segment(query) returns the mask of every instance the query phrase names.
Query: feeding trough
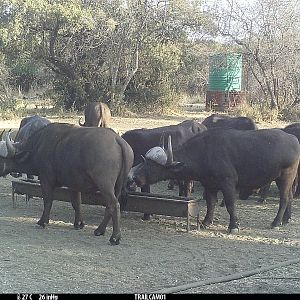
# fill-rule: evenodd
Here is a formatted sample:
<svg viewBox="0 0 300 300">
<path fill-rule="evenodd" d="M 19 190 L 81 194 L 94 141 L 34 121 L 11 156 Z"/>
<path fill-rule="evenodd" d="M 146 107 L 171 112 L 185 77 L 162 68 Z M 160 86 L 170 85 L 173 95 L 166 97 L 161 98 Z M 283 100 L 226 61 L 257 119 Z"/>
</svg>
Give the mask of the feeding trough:
<svg viewBox="0 0 300 300">
<path fill-rule="evenodd" d="M 190 217 L 197 218 L 197 228 L 199 228 L 199 200 L 194 199 L 187 197 L 179 197 L 167 195 L 135 192 L 131 192 L 127 194 L 127 199 L 126 206 L 124 210 L 130 212 L 136 212 L 169 216 L 180 217 L 185 217 L 187 221 L 187 231 L 190 231 Z M 25 195 L 27 202 L 30 197 L 42 197 L 41 185 L 40 185 L 39 181 L 27 179 L 14 179 L 12 182 L 12 197 L 13 207 L 16 207 L 16 195 Z M 81 200 L 83 204 L 98 205 L 106 206 L 100 195 L 100 192 L 96 192 L 95 194 L 81 193 Z M 69 202 L 71 194 L 69 188 L 65 187 L 55 188 L 54 195 L 54 200 L 64 201 Z"/>
</svg>

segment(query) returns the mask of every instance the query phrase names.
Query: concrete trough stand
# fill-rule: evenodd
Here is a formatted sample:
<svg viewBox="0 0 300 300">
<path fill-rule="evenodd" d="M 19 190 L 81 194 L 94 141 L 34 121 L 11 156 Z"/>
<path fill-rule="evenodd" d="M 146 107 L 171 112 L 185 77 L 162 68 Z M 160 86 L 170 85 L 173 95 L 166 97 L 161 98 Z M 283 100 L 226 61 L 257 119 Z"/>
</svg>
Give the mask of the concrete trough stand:
<svg viewBox="0 0 300 300">
<path fill-rule="evenodd" d="M 200 210 L 199 201 L 188 197 L 179 197 L 167 195 L 135 192 L 130 192 L 127 196 L 127 202 L 124 210 L 130 212 L 136 212 L 153 214 L 180 217 L 185 217 L 187 222 L 187 233 L 190 229 L 190 218 L 192 217 L 197 219 L 197 229 L 199 229 L 199 212 Z M 41 187 L 38 181 L 26 179 L 14 179 L 12 182 L 12 197 L 13 207 L 16 207 L 16 195 L 26 195 L 26 202 L 31 197 L 42 197 Z M 81 193 L 81 200 L 83 204 L 98 205 L 106 206 L 98 191 L 94 194 Z M 70 202 L 70 189 L 66 187 L 55 188 L 54 195 L 54 200 Z"/>
</svg>

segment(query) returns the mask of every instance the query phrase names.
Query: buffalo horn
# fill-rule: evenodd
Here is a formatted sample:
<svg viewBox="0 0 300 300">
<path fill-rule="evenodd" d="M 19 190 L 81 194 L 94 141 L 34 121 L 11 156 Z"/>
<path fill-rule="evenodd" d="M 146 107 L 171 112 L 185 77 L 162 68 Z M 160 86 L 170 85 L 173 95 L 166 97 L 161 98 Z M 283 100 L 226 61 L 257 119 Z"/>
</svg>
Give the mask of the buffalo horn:
<svg viewBox="0 0 300 300">
<path fill-rule="evenodd" d="M 78 122 L 80 126 L 85 126 L 85 123 L 81 123 L 81 117 L 80 117 Z"/>
<path fill-rule="evenodd" d="M 165 150 L 164 143 L 164 133 L 163 133 L 160 138 L 159 146 L 163 149 Z"/>
<path fill-rule="evenodd" d="M 171 135 L 169 135 L 168 138 L 168 143 L 167 156 L 167 160 L 166 164 L 169 165 L 173 163 L 173 153 L 172 146 Z"/>
<path fill-rule="evenodd" d="M 5 132 L 5 128 L 0 135 L 0 139 L 3 140 L 3 133 Z"/>
<path fill-rule="evenodd" d="M 14 157 L 17 151 L 16 150 L 16 149 L 13 144 L 10 137 L 10 132 L 6 134 L 5 139 L 6 143 L 7 151 L 8 152 L 7 157 Z"/>
</svg>

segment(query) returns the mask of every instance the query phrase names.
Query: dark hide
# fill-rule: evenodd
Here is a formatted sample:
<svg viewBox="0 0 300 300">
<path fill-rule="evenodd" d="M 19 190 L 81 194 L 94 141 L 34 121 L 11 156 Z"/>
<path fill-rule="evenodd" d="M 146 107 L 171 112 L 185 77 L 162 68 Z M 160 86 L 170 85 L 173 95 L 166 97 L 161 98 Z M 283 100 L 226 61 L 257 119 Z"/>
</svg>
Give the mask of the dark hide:
<svg viewBox="0 0 300 300">
<path fill-rule="evenodd" d="M 281 130 L 289 134 L 295 135 L 300 143 L 300 123 L 294 123 L 292 124 L 291 124 L 282 129 Z M 267 195 L 270 189 L 271 183 L 269 183 L 264 187 L 259 190 L 258 193 L 260 197 L 261 198 L 257 201 L 260 203 L 265 203 L 266 201 Z M 300 167 L 299 165 L 298 174 L 298 175 L 294 183 L 293 192 L 293 196 L 294 198 L 299 197 L 300 193 L 300 181 L 299 183 L 300 177 Z M 246 196 L 245 199 L 247 199 Z"/>
<path fill-rule="evenodd" d="M 24 143 L 25 143 L 30 136 L 35 132 L 41 128 L 51 123 L 48 119 L 41 117 L 37 115 L 33 115 L 35 116 L 26 117 L 21 120 L 19 128 L 15 138 L 15 142 Z M 19 177 L 23 175 L 20 173 L 12 173 L 10 174 L 14 177 Z M 27 174 L 27 178 L 34 179 L 33 175 Z"/>
<path fill-rule="evenodd" d="M 144 156 L 147 151 L 153 147 L 159 145 L 163 135 L 166 139 L 169 135 L 172 137 L 173 147 L 175 149 L 180 146 L 189 139 L 197 134 L 202 132 L 206 130 L 205 126 L 193 120 L 186 120 L 176 125 L 172 125 L 150 129 L 136 129 L 125 132 L 122 136 L 129 144 L 132 148 L 134 153 L 134 161 L 133 166 L 135 166 L 142 162 L 142 155 Z M 192 184 L 189 180 L 185 181 L 178 182 L 179 186 L 179 196 L 183 196 L 188 197 L 191 193 Z M 150 184 L 146 184 L 141 187 L 141 191 L 150 193 Z M 149 219 L 149 215 L 145 213 L 144 218 L 145 220 Z"/>
<path fill-rule="evenodd" d="M 51 123 L 48 119 L 36 115 L 28 117 L 24 118 L 21 120 L 19 128 L 15 138 L 15 142 L 25 142 L 34 132 L 43 127 Z"/>
<path fill-rule="evenodd" d="M 103 235 L 110 219 L 112 216 L 113 232 L 109 242 L 113 244 L 118 244 L 121 236 L 120 229 L 120 205 L 118 201 L 122 190 L 126 186 L 128 174 L 133 162 L 133 152 L 128 143 L 112 130 L 105 128 L 90 128 L 80 127 L 68 124 L 52 123 L 33 133 L 21 148 L 17 148 L 17 152 L 15 156 L 0 159 L 0 177 L 12 171 L 31 173 L 39 176 L 44 200 L 44 210 L 38 224 L 43 227 L 48 223 L 53 200 L 53 191 L 55 187 L 65 186 L 70 188 L 73 192 L 72 205 L 75 211 L 75 228 L 82 228 L 84 224 L 81 209 L 80 192 L 100 192 L 106 202 L 106 207 L 103 221 L 95 231 L 95 235 Z M 18 143 L 12 146 L 17 147 Z M 6 141 L 7 146 L 10 141 Z"/>
<path fill-rule="evenodd" d="M 300 128 L 300 124 L 298 121 L 297 123 L 293 123 L 287 126 L 282 130 L 285 130 L 283 131 L 288 130 L 292 128 Z"/>
<path fill-rule="evenodd" d="M 111 112 L 107 104 L 100 102 L 90 102 L 85 109 L 84 113 L 85 115 L 85 121 L 82 125 L 80 121 L 79 119 L 79 124 L 80 126 L 89 127 L 109 127 L 109 125 L 111 121 Z"/>
<path fill-rule="evenodd" d="M 280 190 L 280 203 L 278 212 L 271 226 L 275 227 L 283 223 L 288 223 L 291 216 L 292 192 L 292 186 L 297 173 L 300 154 L 300 146 L 298 140 L 293 136 L 277 129 L 251 130 L 247 131 L 235 130 L 215 130 L 211 129 L 190 139 L 173 153 L 175 161 L 164 166 L 148 159 L 134 168 L 132 177 L 138 185 L 151 184 L 163 180 L 172 179 L 199 180 L 205 189 L 207 208 L 207 212 L 202 225 L 207 226 L 213 222 L 213 217 L 218 191 L 222 191 L 226 207 L 230 217 L 229 232 L 236 231 L 239 225 L 236 210 L 236 196 L 238 191 L 249 194 L 275 180 Z"/>
<path fill-rule="evenodd" d="M 219 114 L 212 114 L 212 115 L 206 118 L 202 123 L 204 125 L 209 129 L 214 128 L 230 129 L 247 130 L 254 130 L 258 129 L 254 121 L 251 119 L 247 117 L 233 117 L 225 115 Z"/>
</svg>

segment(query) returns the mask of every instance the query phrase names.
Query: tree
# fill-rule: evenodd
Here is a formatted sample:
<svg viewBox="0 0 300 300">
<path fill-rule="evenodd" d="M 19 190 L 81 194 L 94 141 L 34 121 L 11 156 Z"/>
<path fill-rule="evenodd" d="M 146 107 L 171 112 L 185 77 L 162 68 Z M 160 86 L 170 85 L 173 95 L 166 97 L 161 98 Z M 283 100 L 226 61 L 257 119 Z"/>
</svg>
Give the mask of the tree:
<svg viewBox="0 0 300 300">
<path fill-rule="evenodd" d="M 153 55 L 162 55 L 164 61 L 171 62 L 165 57 L 166 53 L 174 54 L 174 49 L 182 53 L 179 45 L 194 36 L 202 34 L 208 26 L 207 18 L 202 14 L 201 1 L 179 0 L 117 0 L 113 1 L 105 0 L 100 1 L 92 0 L 68 0 L 64 1 L 54 0 L 50 1 L 46 0 L 35 1 L 25 0 L 4 0 L 0 8 L 4 12 L 5 18 L 0 19 L 0 37 L 2 45 L 1 49 L 9 61 L 22 62 L 21 57 L 25 63 L 35 62 L 44 64 L 54 75 L 53 84 L 62 97 L 60 101 L 67 108 L 81 109 L 86 102 L 93 101 L 100 99 L 111 104 L 115 109 L 124 104 L 124 96 L 141 65 L 141 61 L 145 62 L 143 67 L 151 69 L 151 65 L 146 60 L 150 49 L 155 49 Z M 170 91 L 169 85 L 173 82 L 168 77 L 174 75 L 178 69 L 178 65 L 170 63 L 170 67 L 175 67 L 171 71 L 165 62 L 157 69 L 158 73 L 164 68 L 164 81 Z"/>
</svg>

